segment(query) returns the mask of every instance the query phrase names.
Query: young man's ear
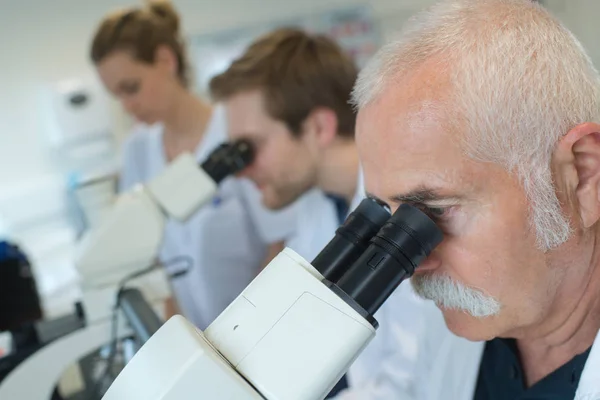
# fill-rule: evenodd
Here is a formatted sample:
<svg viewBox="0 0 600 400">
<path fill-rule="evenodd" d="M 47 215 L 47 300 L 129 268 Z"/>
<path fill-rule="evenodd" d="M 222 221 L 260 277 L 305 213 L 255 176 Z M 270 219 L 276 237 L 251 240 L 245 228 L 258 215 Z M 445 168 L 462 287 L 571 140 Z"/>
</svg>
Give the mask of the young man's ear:
<svg viewBox="0 0 600 400">
<path fill-rule="evenodd" d="M 337 116 L 333 110 L 322 107 L 313 110 L 309 115 L 305 123 L 305 130 L 310 130 L 314 135 L 317 142 L 320 146 L 327 146 L 337 137 L 338 123 Z"/>
<path fill-rule="evenodd" d="M 558 189 L 567 191 L 571 199 L 570 203 L 575 206 L 584 228 L 589 228 L 600 220 L 600 125 L 595 123 L 585 123 L 577 126 L 570 130 L 559 142 L 554 154 L 555 173 Z"/>
<path fill-rule="evenodd" d="M 169 47 L 165 45 L 161 45 L 156 48 L 155 52 L 154 61 L 154 65 L 160 68 L 168 73 L 173 76 L 176 76 L 178 72 L 178 61 L 176 56 L 173 50 Z"/>
</svg>

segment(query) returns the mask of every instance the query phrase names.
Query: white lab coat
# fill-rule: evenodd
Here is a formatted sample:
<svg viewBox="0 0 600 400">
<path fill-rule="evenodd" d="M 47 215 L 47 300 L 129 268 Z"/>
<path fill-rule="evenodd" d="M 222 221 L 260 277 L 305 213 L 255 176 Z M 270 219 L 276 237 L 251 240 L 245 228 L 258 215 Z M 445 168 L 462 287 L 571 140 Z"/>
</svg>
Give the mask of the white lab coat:
<svg viewBox="0 0 600 400">
<path fill-rule="evenodd" d="M 164 262 L 181 255 L 189 256 L 193 262 L 193 267 L 187 275 L 173 280 L 174 295 L 184 316 L 200 328 L 205 329 L 251 281 L 259 271 L 266 255 L 267 245 L 291 237 L 296 221 L 294 206 L 280 212 L 271 212 L 262 207 L 259 192 L 250 182 L 238 179 L 228 178 L 219 187 L 218 193 L 210 204 L 203 206 L 187 222 L 167 221 L 159 257 Z M 120 184 L 120 190 L 127 190 L 137 183 L 149 181 L 167 166 L 163 143 L 163 128 L 159 125 L 138 127 L 125 143 Z M 223 107 L 216 107 L 203 138 L 196 151 L 196 160 L 204 160 L 215 147 L 227 139 L 227 129 Z"/>
<path fill-rule="evenodd" d="M 297 202 L 296 223 L 293 234 L 286 242 L 286 246 L 292 249 L 308 261 L 311 262 L 331 239 L 332 239 L 339 224 L 336 207 L 332 201 L 326 197 L 322 191 L 318 189 L 313 189 L 308 192 Z"/>
<path fill-rule="evenodd" d="M 475 391 L 479 372 L 479 368 L 484 348 L 485 342 L 471 342 L 453 335 L 440 334 L 434 334 L 422 339 L 423 349 L 427 350 L 421 355 L 424 360 L 416 371 L 415 382 L 418 387 L 419 396 L 414 398 L 422 400 L 440 400 L 444 399 L 463 400 L 472 400 Z M 583 371 L 576 394 L 575 400 L 600 400 L 600 331 L 593 345 Z M 405 398 L 402 393 L 389 393 L 388 399 L 396 399 L 401 400 Z"/>
</svg>

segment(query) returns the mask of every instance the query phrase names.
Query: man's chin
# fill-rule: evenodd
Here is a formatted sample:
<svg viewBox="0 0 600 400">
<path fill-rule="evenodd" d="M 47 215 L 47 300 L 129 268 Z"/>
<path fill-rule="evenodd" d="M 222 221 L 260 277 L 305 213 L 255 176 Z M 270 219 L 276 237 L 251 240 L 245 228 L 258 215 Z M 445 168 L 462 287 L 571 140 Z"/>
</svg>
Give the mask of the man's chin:
<svg viewBox="0 0 600 400">
<path fill-rule="evenodd" d="M 494 338 L 496 335 L 494 331 L 494 321 L 495 317 L 488 317 L 482 318 L 474 317 L 462 310 L 450 309 L 444 307 L 437 304 L 436 305 L 442 312 L 446 325 L 451 332 L 458 336 L 471 341 L 485 341 Z"/>
<path fill-rule="evenodd" d="M 271 196 L 265 196 L 263 192 L 262 200 L 262 204 L 268 209 L 274 211 L 280 210 L 284 208 L 291 203 L 287 203 L 283 202 L 278 199 Z"/>
<path fill-rule="evenodd" d="M 277 203 L 269 201 L 266 201 L 263 197 L 263 199 L 262 203 L 264 207 L 272 211 L 277 211 L 283 208 L 283 206 L 282 206 Z"/>
<path fill-rule="evenodd" d="M 261 188 L 262 200 L 262 204 L 267 208 L 271 210 L 275 211 L 283 209 L 292 204 L 298 199 L 294 198 L 287 199 L 277 195 L 270 190 Z"/>
<path fill-rule="evenodd" d="M 135 118 L 137 122 L 142 124 L 144 125 L 151 126 L 159 122 L 157 119 L 152 117 L 153 116 L 149 116 L 143 115 L 145 116 L 136 116 Z"/>
</svg>

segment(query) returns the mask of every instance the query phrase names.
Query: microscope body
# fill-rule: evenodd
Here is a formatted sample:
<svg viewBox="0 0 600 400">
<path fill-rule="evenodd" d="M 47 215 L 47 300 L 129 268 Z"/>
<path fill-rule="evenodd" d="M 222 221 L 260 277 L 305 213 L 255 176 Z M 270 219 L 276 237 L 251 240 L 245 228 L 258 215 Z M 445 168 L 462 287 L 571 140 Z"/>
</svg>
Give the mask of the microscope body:
<svg viewBox="0 0 600 400">
<path fill-rule="evenodd" d="M 442 232 L 429 217 L 415 207 L 402 204 L 391 217 L 382 205 L 371 199 L 365 199 L 346 220 L 320 254 L 310 263 L 288 248 L 275 258 L 203 333 L 179 317 L 174 317 L 159 329 L 119 375 L 104 396 L 103 400 L 190 400 L 198 398 L 214 399 L 321 400 L 327 395 L 375 335 L 377 323 L 372 316 L 403 280 L 411 276 L 418 265 L 427 258 L 443 238 Z"/>
<path fill-rule="evenodd" d="M 180 316 L 173 317 L 151 338 L 121 373 L 106 394 L 104 400 L 167 400 L 176 399 L 183 400 L 199 398 L 220 399 L 317 400 L 325 397 L 375 335 L 374 326 L 324 284 L 322 275 L 308 262 L 289 248 L 279 254 L 203 333 Z"/>
</svg>

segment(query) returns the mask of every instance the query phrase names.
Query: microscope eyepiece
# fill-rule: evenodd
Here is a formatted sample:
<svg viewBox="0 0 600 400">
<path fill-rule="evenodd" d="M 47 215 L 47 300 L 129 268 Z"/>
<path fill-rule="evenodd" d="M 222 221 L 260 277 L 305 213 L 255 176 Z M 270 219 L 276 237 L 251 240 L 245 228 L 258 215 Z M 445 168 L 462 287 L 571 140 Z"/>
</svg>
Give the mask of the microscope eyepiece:
<svg viewBox="0 0 600 400">
<path fill-rule="evenodd" d="M 253 162 L 255 154 L 252 144 L 246 140 L 240 140 L 230 143 L 224 143 L 218 146 L 201 165 L 202 169 L 218 184 L 227 177 L 241 171 L 247 167 Z"/>
<path fill-rule="evenodd" d="M 385 206 L 373 199 L 368 198 L 363 200 L 355 210 L 350 214 L 342 225 L 338 228 L 334 237 L 312 262 L 312 264 L 323 276 L 326 280 L 336 283 L 363 252 L 367 249 L 369 242 L 390 217 L 390 212 Z"/>
<path fill-rule="evenodd" d="M 337 283 L 337 287 L 356 302 L 369 315 L 373 315 L 403 280 L 412 276 L 418 265 L 428 257 L 436 246 L 440 244 L 443 238 L 442 232 L 428 216 L 415 207 L 403 204 L 399 208 L 372 239 L 368 247 Z"/>
</svg>

